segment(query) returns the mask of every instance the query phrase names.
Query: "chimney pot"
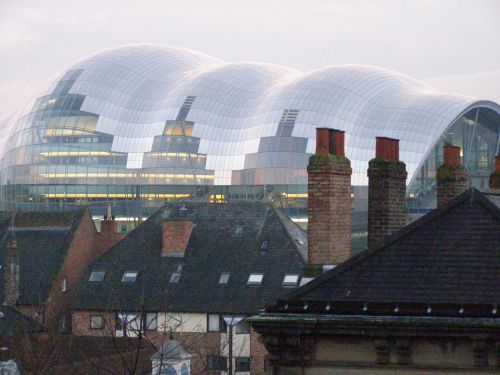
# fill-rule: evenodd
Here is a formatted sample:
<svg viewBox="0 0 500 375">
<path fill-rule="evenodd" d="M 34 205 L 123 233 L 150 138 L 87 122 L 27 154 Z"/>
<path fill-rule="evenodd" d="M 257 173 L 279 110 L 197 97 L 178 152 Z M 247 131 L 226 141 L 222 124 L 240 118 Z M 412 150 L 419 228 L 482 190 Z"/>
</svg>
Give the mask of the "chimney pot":
<svg viewBox="0 0 500 375">
<path fill-rule="evenodd" d="M 391 161 L 399 161 L 399 140 L 385 137 L 376 137 L 376 159 L 386 160 Z"/>
<path fill-rule="evenodd" d="M 500 189 L 500 155 L 495 156 L 495 168 L 489 179 L 489 188 L 492 189 Z"/>
<path fill-rule="evenodd" d="M 444 164 L 446 165 L 459 166 L 461 165 L 460 158 L 460 147 L 456 146 L 449 145 L 445 145 L 444 148 Z"/>
<path fill-rule="evenodd" d="M 343 131 L 338 130 L 334 129 L 329 129 L 329 153 L 335 155 L 341 156 L 345 156 L 345 149 L 344 144 L 345 132 Z"/>
<path fill-rule="evenodd" d="M 329 128 L 317 128 L 316 131 L 316 154 L 328 154 L 330 149 L 329 142 Z"/>
</svg>

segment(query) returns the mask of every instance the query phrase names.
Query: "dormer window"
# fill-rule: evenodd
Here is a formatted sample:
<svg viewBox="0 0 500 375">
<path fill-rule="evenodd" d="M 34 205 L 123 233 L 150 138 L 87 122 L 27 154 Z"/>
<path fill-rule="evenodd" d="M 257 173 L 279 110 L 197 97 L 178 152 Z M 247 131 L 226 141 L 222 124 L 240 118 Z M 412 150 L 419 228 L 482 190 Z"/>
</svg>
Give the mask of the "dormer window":
<svg viewBox="0 0 500 375">
<path fill-rule="evenodd" d="M 105 275 L 105 271 L 92 271 L 89 280 L 91 282 L 102 282 L 104 279 Z"/>
<path fill-rule="evenodd" d="M 285 275 L 282 286 L 293 286 L 293 287 L 297 286 L 299 278 L 299 276 L 298 275 L 288 274 L 286 275 Z"/>
<path fill-rule="evenodd" d="M 267 250 L 269 244 L 269 240 L 262 240 L 261 243 L 260 249 L 264 251 Z"/>
<path fill-rule="evenodd" d="M 137 271 L 126 271 L 124 273 L 121 281 L 125 283 L 132 283 L 136 281 L 138 273 Z"/>
<path fill-rule="evenodd" d="M 219 284 L 228 284 L 229 279 L 230 277 L 230 273 L 224 272 L 222 273 L 221 274 L 219 280 Z"/>
<path fill-rule="evenodd" d="M 263 278 L 263 274 L 250 274 L 249 278 L 248 279 L 247 285 L 261 285 L 262 283 Z"/>
</svg>

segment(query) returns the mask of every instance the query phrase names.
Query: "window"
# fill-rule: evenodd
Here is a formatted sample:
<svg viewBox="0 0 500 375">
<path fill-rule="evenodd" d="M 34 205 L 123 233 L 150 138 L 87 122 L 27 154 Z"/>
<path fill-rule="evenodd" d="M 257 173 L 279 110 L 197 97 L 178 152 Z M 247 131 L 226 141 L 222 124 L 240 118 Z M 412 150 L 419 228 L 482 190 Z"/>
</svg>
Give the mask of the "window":
<svg viewBox="0 0 500 375">
<path fill-rule="evenodd" d="M 269 244 L 269 240 L 262 240 L 260 248 L 262 250 L 267 250 Z"/>
<path fill-rule="evenodd" d="M 219 279 L 219 284 L 228 284 L 229 279 L 230 277 L 230 273 L 228 273 L 222 272 Z"/>
<path fill-rule="evenodd" d="M 100 315 L 91 315 L 90 320 L 90 328 L 93 329 L 102 329 L 103 327 L 103 317 Z"/>
<path fill-rule="evenodd" d="M 218 356 L 207 356 L 207 362 L 208 368 L 209 370 L 222 371 L 227 371 L 227 361 L 226 357 Z"/>
<path fill-rule="evenodd" d="M 89 281 L 94 282 L 102 282 L 104 279 L 105 275 L 105 271 L 92 271 L 90 276 Z"/>
<path fill-rule="evenodd" d="M 250 370 L 250 358 L 248 357 L 236 357 L 235 360 L 235 372 L 249 372 Z"/>
<path fill-rule="evenodd" d="M 60 330 L 64 332 L 65 330 L 66 332 L 67 326 L 67 320 L 66 315 L 62 315 L 60 319 Z"/>
<path fill-rule="evenodd" d="M 175 284 L 179 282 L 180 280 L 181 274 L 176 272 L 175 272 L 173 273 L 172 274 L 170 279 L 170 283 Z"/>
<path fill-rule="evenodd" d="M 286 275 L 285 275 L 282 286 L 296 286 L 298 282 L 299 277 L 298 275 L 288 274 Z"/>
<path fill-rule="evenodd" d="M 146 330 L 154 331 L 157 330 L 158 326 L 157 319 L 157 314 L 155 313 L 147 313 L 146 316 Z"/>
<path fill-rule="evenodd" d="M 243 232 L 243 226 L 241 225 L 237 225 L 236 227 L 235 234 L 242 234 Z"/>
<path fill-rule="evenodd" d="M 64 278 L 63 277 L 62 282 L 61 288 L 62 292 L 66 292 L 67 290 L 67 280 L 68 279 Z"/>
<path fill-rule="evenodd" d="M 236 325 L 236 334 L 249 334 L 250 332 L 250 326 L 248 322 L 242 321 L 240 323 Z"/>
<path fill-rule="evenodd" d="M 263 274 L 250 274 L 249 278 L 248 279 L 247 285 L 261 285 L 262 283 L 263 278 Z"/>
<path fill-rule="evenodd" d="M 116 330 L 122 331 L 126 335 L 128 331 L 136 333 L 144 329 L 140 326 L 142 326 L 142 321 L 141 317 L 136 314 L 132 313 L 118 313 L 116 317 Z"/>
<path fill-rule="evenodd" d="M 220 330 L 220 318 L 219 314 L 208 314 L 208 331 L 211 332 L 219 332 Z"/>
<path fill-rule="evenodd" d="M 122 282 L 131 283 L 135 282 L 137 278 L 138 272 L 136 271 L 125 271 L 122 278 Z"/>
</svg>

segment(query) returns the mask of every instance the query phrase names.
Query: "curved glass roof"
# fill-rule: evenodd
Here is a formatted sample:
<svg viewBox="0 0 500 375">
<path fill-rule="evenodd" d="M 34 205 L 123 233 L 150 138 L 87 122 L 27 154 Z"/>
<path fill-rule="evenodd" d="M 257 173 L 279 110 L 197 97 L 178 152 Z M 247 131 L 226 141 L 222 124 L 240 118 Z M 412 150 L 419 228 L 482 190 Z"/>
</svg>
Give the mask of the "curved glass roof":
<svg viewBox="0 0 500 375">
<path fill-rule="evenodd" d="M 30 128 L 51 126 L 57 119 L 59 127 L 78 127 L 67 117 L 96 118 L 96 123 L 89 128 L 94 132 L 112 137 L 110 150 L 103 150 L 126 157 L 123 168 L 134 172 L 153 167 L 147 159 L 151 153 L 165 151 L 161 138 L 175 133 L 175 123 L 181 124 L 181 135 L 196 139 L 196 154 L 206 157 L 203 168 L 213 172 L 213 185 L 243 184 L 244 180 L 257 184 L 304 184 L 308 154 L 314 151 L 316 127 L 329 127 L 346 131 L 346 153 L 353 166 L 352 185 L 367 185 L 367 162 L 375 155 L 375 137 L 382 136 L 400 139 L 400 157 L 407 165 L 409 183 L 442 134 L 456 119 L 473 108 L 486 107 L 500 113 L 499 104 L 465 96 L 440 92 L 403 74 L 371 66 L 348 65 L 327 67 L 307 73 L 276 65 L 253 63 L 227 63 L 206 55 L 177 47 L 141 45 L 121 47 L 96 54 L 74 64 L 50 83 L 32 106 L 12 122 L 11 136 L 4 148 L 4 154 L 20 146 L 44 142 L 27 136 L 20 140 L 22 131 Z M 63 106 L 40 120 L 35 114 L 52 106 L 58 100 L 67 100 Z M 254 173 L 253 178 L 245 180 L 244 171 L 270 170 L 274 168 L 285 173 Z M 69 95 L 72 99 L 70 115 L 65 110 Z"/>
</svg>

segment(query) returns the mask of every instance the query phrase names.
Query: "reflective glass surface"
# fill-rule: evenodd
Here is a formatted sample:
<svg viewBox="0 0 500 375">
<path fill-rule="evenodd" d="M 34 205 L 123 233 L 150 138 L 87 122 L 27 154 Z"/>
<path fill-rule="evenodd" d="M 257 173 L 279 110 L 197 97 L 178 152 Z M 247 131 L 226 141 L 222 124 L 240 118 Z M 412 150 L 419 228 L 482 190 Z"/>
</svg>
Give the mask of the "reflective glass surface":
<svg viewBox="0 0 500 375">
<path fill-rule="evenodd" d="M 226 63 L 207 55 L 176 47 L 142 45 L 124 47 L 105 51 L 77 62 L 49 83 L 36 99 L 7 122 L 0 171 L 1 200 L 3 209 L 14 205 L 21 209 L 64 209 L 81 204 L 90 205 L 96 214 L 105 214 L 106 202 L 113 202 L 116 215 L 137 216 L 147 215 L 168 199 L 196 199 L 217 202 L 236 199 L 265 199 L 273 201 L 292 217 L 305 217 L 307 190 L 307 163 L 315 144 L 315 127 L 329 127 L 346 131 L 346 153 L 353 167 L 352 181 L 355 198 L 355 210 L 364 211 L 366 206 L 367 166 L 375 151 L 375 136 L 384 136 L 400 139 L 400 157 L 407 164 L 410 206 L 419 209 L 432 205 L 436 170 L 440 162 L 440 149 L 445 141 L 464 147 L 464 160 L 477 183 L 491 171 L 493 155 L 499 151 L 500 105 L 459 95 L 441 93 L 407 76 L 375 67 L 352 65 L 328 67 L 305 74 L 282 66 L 254 63 Z"/>
</svg>

